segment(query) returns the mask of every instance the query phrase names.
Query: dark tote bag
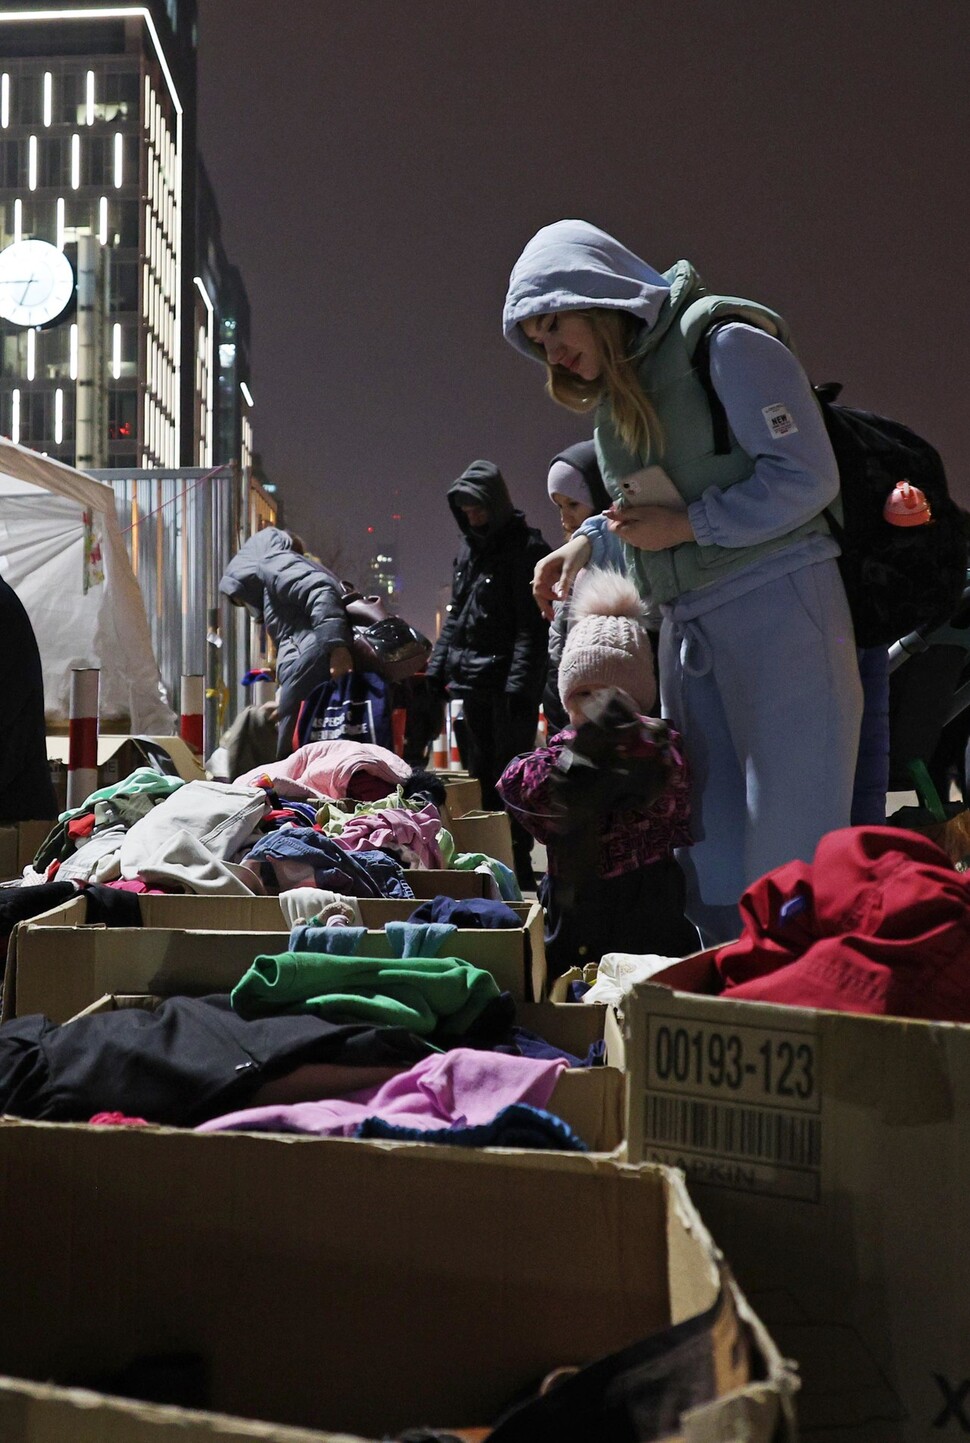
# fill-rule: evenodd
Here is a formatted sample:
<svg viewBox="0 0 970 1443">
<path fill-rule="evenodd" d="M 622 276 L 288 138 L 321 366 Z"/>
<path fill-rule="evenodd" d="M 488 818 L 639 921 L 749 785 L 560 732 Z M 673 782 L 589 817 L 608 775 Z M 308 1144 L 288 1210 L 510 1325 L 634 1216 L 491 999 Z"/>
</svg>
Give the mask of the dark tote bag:
<svg viewBox="0 0 970 1443">
<path fill-rule="evenodd" d="M 393 750 L 392 712 L 388 682 L 374 673 L 354 671 L 322 684 L 313 691 L 302 704 L 296 724 L 296 745 L 301 746 L 317 741 L 343 739 L 378 745 Z"/>
</svg>

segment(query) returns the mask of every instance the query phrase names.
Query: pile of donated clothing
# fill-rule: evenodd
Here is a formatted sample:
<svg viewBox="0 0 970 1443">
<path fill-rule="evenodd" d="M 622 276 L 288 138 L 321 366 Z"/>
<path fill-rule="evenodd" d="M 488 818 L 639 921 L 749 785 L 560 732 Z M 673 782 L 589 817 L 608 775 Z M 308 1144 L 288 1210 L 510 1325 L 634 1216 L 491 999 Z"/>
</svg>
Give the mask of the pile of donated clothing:
<svg viewBox="0 0 970 1443">
<path fill-rule="evenodd" d="M 584 1151 L 585 1142 L 548 1107 L 563 1071 L 602 1064 L 602 1042 L 580 1059 L 517 1024 L 515 1002 L 486 971 L 453 954 L 456 929 L 519 927 L 520 918 L 505 902 L 521 899 L 513 874 L 492 858 L 457 854 L 439 811 L 442 784 L 377 747 L 339 741 L 317 743 L 228 783 L 180 781 L 145 768 L 62 815 L 18 884 L 0 888 L 0 933 L 78 894 L 85 898 L 87 922 L 140 926 L 142 894 L 180 893 L 276 896 L 288 931 L 280 954 L 254 956 L 229 994 L 169 997 L 152 1006 L 89 1013 L 58 1026 L 39 1014 L 17 1017 L 0 1026 L 0 1112 L 16 1117 L 133 1127 L 164 1125 L 207 1131 L 246 1131 L 425 1141 L 468 1147 L 497 1146 Z M 684 1410 L 715 1394 L 714 1357 L 722 1297 L 714 1308 L 582 1368 L 570 1366 L 525 1395 L 493 1425 L 447 1432 L 422 1427 L 398 1436 L 409 1443 L 462 1440 L 645 1439 L 670 1435 Z M 412 898 L 408 868 L 486 868 L 494 879 L 496 899 Z M 414 902 L 406 920 L 386 922 L 381 957 L 368 956 L 359 899 L 389 897 Z M 142 1397 L 139 1385 L 125 1385 L 111 1390 Z"/>
<path fill-rule="evenodd" d="M 589 1003 L 621 1004 L 623 996 L 641 981 L 664 980 L 681 991 L 702 991 L 726 998 L 833 1011 L 970 1024 L 970 874 L 958 867 L 936 843 L 918 832 L 890 826 L 859 827 L 831 831 L 821 839 L 811 862 L 791 861 L 757 879 L 740 899 L 740 938 L 681 966 L 673 959 L 607 953 L 596 968 L 574 969 L 559 980 L 567 997 Z"/>
<path fill-rule="evenodd" d="M 139 895 L 177 893 L 277 896 L 289 934 L 279 956 L 254 956 L 229 995 L 166 998 L 156 1007 L 91 1014 L 59 1026 L 40 1016 L 17 1017 L 0 1027 L 0 1111 L 19 1117 L 355 1136 L 423 1137 L 463 1146 L 505 1145 L 583 1149 L 583 1141 L 546 1107 L 564 1069 L 602 1063 L 601 1044 L 585 1059 L 566 1054 L 516 1024 L 516 1005 L 487 972 L 459 957 L 450 943 L 458 928 L 518 928 L 521 920 L 500 896 L 521 899 L 512 873 L 495 859 L 457 853 L 442 820 L 443 784 L 380 747 L 338 740 L 313 744 L 229 783 L 182 780 L 143 768 L 61 816 L 18 885 L 0 889 L 0 931 L 82 893 L 88 922 L 141 926 Z M 448 864 L 488 870 L 500 898 L 416 900 L 406 877 L 411 868 L 439 869 Z M 414 902 L 408 919 L 388 922 L 381 956 L 369 956 L 358 901 L 376 896 Z"/>
</svg>

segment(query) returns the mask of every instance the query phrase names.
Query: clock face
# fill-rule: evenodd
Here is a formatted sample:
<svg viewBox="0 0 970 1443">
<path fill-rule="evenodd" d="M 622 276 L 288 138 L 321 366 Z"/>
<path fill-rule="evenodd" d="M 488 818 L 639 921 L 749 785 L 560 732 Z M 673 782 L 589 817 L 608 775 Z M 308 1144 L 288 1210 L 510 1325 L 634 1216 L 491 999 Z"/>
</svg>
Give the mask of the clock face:
<svg viewBox="0 0 970 1443">
<path fill-rule="evenodd" d="M 0 250 L 0 317 L 20 326 L 33 327 L 44 325 L 55 319 L 68 307 L 74 293 L 75 281 L 73 269 L 65 254 L 49 243 L 38 240 L 22 240 Z"/>
</svg>

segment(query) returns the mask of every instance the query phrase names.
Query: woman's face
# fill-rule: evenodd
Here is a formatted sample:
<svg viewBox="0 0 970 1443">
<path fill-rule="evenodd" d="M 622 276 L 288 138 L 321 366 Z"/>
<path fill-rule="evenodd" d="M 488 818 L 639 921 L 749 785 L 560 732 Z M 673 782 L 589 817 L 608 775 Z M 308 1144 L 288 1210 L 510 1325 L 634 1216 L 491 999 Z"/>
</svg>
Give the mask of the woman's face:
<svg viewBox="0 0 970 1443">
<path fill-rule="evenodd" d="M 531 342 L 543 348 L 548 362 L 587 381 L 597 380 L 602 373 L 602 359 L 599 346 L 589 321 L 582 311 L 564 311 L 526 319 L 520 323 L 522 331 Z"/>
<path fill-rule="evenodd" d="M 572 536 L 580 524 L 595 513 L 593 508 L 581 502 L 573 500 L 557 492 L 552 492 L 552 500 L 559 509 L 562 528 L 567 537 Z"/>
</svg>

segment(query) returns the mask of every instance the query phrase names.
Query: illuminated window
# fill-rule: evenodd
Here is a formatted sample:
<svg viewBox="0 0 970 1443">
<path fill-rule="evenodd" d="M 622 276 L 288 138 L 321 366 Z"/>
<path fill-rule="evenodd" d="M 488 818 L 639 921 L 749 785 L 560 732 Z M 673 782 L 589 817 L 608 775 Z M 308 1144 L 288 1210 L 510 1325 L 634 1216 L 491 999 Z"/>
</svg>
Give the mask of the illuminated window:
<svg viewBox="0 0 970 1443">
<path fill-rule="evenodd" d="M 37 136 L 30 135 L 28 142 L 28 188 L 33 191 L 37 188 L 38 156 Z"/>
<path fill-rule="evenodd" d="M 85 116 L 85 123 L 89 126 L 93 125 L 94 121 L 95 93 L 95 73 L 89 69 L 86 76 L 86 93 Z"/>
<path fill-rule="evenodd" d="M 45 72 L 43 78 L 43 123 L 46 128 L 52 124 L 53 101 L 53 77 L 51 72 Z"/>
<path fill-rule="evenodd" d="M 10 113 L 10 76 L 7 72 L 0 75 L 0 126 L 6 129 L 9 125 Z"/>
<path fill-rule="evenodd" d="M 62 389 L 58 388 L 55 392 L 54 436 L 55 444 L 60 445 L 63 441 L 64 428 L 63 424 L 64 418 L 64 394 Z"/>
<path fill-rule="evenodd" d="M 116 188 L 122 188 L 124 177 L 123 137 L 121 132 L 116 132 L 114 139 L 114 184 Z"/>
<path fill-rule="evenodd" d="M 71 139 L 71 188 L 77 190 L 80 186 L 80 173 L 81 169 L 80 154 L 80 137 L 76 132 Z"/>
</svg>

